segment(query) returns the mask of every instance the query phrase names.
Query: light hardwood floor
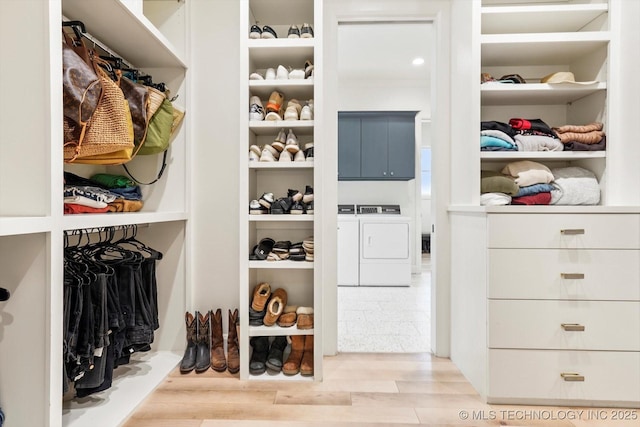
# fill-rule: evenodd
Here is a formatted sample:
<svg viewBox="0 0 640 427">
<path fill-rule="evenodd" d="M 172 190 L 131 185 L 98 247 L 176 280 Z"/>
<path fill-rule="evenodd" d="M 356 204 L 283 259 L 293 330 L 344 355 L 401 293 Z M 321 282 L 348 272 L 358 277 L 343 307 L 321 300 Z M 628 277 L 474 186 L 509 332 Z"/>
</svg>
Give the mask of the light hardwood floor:
<svg viewBox="0 0 640 427">
<path fill-rule="evenodd" d="M 345 353 L 323 359 L 325 379 L 321 382 L 271 381 L 240 381 L 237 375 L 208 371 L 202 374 L 181 375 L 177 369 L 143 402 L 125 423 L 124 427 L 322 427 L 407 426 L 419 424 L 433 426 L 524 426 L 583 427 L 640 426 L 640 410 L 628 410 L 637 418 L 626 422 L 612 422 L 613 409 L 604 409 L 600 412 L 585 408 L 487 405 L 483 403 L 478 395 L 450 360 L 435 357 L 426 353 L 404 354 L 379 354 Z"/>
</svg>

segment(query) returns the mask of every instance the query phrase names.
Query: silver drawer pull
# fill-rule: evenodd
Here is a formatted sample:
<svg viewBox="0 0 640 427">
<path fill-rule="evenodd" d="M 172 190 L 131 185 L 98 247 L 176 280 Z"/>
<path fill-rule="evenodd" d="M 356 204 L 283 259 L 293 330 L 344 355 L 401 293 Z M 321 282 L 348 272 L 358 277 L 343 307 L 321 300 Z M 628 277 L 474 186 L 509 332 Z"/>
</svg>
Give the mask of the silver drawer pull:
<svg viewBox="0 0 640 427">
<path fill-rule="evenodd" d="M 565 380 L 563 381 L 574 382 L 581 382 L 585 381 L 585 377 L 584 376 L 577 373 L 561 373 L 560 376 Z"/>
<path fill-rule="evenodd" d="M 585 234 L 585 230 L 583 229 L 562 229 L 561 232 L 561 234 L 566 235 L 580 235 Z"/>
<path fill-rule="evenodd" d="M 585 275 L 582 273 L 561 273 L 561 278 L 564 279 L 584 279 Z"/>
<path fill-rule="evenodd" d="M 562 323 L 561 326 L 565 331 L 585 331 L 585 326 L 583 325 L 571 323 Z"/>
</svg>

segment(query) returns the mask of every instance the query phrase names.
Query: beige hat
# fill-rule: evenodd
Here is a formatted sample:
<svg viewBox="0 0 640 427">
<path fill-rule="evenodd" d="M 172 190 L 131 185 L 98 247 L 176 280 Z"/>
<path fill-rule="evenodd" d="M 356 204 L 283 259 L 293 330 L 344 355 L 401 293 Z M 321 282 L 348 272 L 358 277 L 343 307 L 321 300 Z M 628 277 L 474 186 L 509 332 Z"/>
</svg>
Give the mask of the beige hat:
<svg viewBox="0 0 640 427">
<path fill-rule="evenodd" d="M 562 71 L 560 72 L 556 72 L 548 75 L 544 77 L 539 81 L 542 83 L 554 84 L 565 83 L 569 83 L 585 85 L 593 84 L 598 83 L 598 81 L 594 81 L 576 82 L 574 74 L 571 72 Z"/>
</svg>

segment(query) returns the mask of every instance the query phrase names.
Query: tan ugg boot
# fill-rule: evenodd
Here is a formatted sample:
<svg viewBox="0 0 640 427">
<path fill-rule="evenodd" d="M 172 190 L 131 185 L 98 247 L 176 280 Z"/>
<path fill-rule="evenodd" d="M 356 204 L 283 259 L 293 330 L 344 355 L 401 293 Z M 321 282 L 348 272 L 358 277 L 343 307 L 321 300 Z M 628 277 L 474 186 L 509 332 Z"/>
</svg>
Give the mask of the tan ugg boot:
<svg viewBox="0 0 640 427">
<path fill-rule="evenodd" d="M 305 337 L 301 335 L 295 335 L 290 337 L 291 345 L 291 350 L 287 359 L 282 368 L 282 372 L 287 375 L 297 375 L 300 371 L 300 366 L 303 355 L 305 342 Z"/>
<path fill-rule="evenodd" d="M 304 350 L 303 355 L 300 366 L 300 374 L 304 376 L 312 376 L 314 372 L 314 345 L 313 343 L 314 339 L 314 335 L 307 335 L 302 337 L 306 338 L 305 339 L 304 344 Z"/>
<path fill-rule="evenodd" d="M 282 288 L 278 288 L 273 292 L 269 301 L 267 305 L 267 311 L 264 317 L 263 322 L 265 326 L 273 326 L 276 322 L 283 311 L 287 303 L 287 292 Z"/>
<path fill-rule="evenodd" d="M 229 373 L 237 373 L 240 368 L 238 334 L 237 330 L 238 326 L 238 309 L 235 309 L 233 313 L 229 309 L 229 317 L 227 341 L 227 365 Z"/>
<path fill-rule="evenodd" d="M 211 366 L 214 371 L 221 372 L 225 371 L 227 368 L 227 364 L 224 351 L 224 345 L 221 308 L 218 308 L 215 314 L 210 310 L 211 326 Z"/>
</svg>

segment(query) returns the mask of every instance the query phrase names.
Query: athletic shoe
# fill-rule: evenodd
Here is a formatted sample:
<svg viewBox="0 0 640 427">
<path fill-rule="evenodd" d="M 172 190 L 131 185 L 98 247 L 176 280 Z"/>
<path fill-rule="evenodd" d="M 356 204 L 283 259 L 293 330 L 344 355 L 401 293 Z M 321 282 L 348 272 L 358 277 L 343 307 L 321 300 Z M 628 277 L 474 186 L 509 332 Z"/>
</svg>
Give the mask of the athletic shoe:
<svg viewBox="0 0 640 427">
<path fill-rule="evenodd" d="M 305 155 L 302 150 L 299 150 L 296 154 L 295 152 L 294 161 L 297 162 L 303 162 L 307 159 L 305 159 Z"/>
<path fill-rule="evenodd" d="M 310 60 L 306 60 L 304 66 L 305 75 L 305 79 L 310 78 L 312 75 L 314 68 L 314 66 Z"/>
<path fill-rule="evenodd" d="M 276 78 L 276 73 L 274 68 L 268 68 L 265 73 L 265 80 L 275 80 Z"/>
<path fill-rule="evenodd" d="M 260 214 L 264 214 L 268 213 L 268 208 L 266 208 L 259 203 L 259 201 L 254 199 L 250 202 L 249 207 L 249 214 L 255 215 Z"/>
<path fill-rule="evenodd" d="M 276 79 L 281 80 L 285 80 L 289 79 L 289 73 L 287 69 L 284 66 L 280 65 L 277 67 L 276 78 Z"/>
<path fill-rule="evenodd" d="M 311 203 L 305 204 L 305 210 L 307 214 L 313 214 L 314 212 L 314 203 L 313 201 L 309 202 Z"/>
<path fill-rule="evenodd" d="M 264 111 L 261 100 L 258 96 L 252 96 L 250 99 L 250 105 L 249 120 L 254 121 L 261 121 L 265 119 Z"/>
<path fill-rule="evenodd" d="M 305 78 L 305 72 L 301 69 L 295 69 L 290 72 L 288 78 L 290 79 L 297 80 L 301 80 Z"/>
<path fill-rule="evenodd" d="M 250 73 L 249 80 L 264 80 L 264 77 L 260 74 L 256 72 Z"/>
<path fill-rule="evenodd" d="M 313 28 L 307 23 L 303 23 L 300 33 L 300 37 L 303 38 L 313 38 L 314 36 Z M 264 29 L 263 27 L 263 31 L 264 33 Z M 263 32 L 263 36 L 264 38 L 264 34 Z"/>
<path fill-rule="evenodd" d="M 300 38 L 300 31 L 297 25 L 291 25 L 288 31 L 288 38 L 296 38 L 294 39 Z"/>
<path fill-rule="evenodd" d="M 298 190 L 292 189 L 288 189 L 287 196 L 287 197 L 291 198 L 294 202 L 299 202 L 302 200 L 303 196 L 303 194 Z"/>
<path fill-rule="evenodd" d="M 266 149 L 274 159 L 274 161 L 279 159 L 280 153 L 280 152 L 274 148 L 274 147 L 269 144 L 265 144 L 263 148 L 263 153 Z"/>
<path fill-rule="evenodd" d="M 308 104 L 304 104 L 306 105 L 301 109 L 300 116 L 300 120 L 313 120 L 313 112 L 311 108 Z"/>
<path fill-rule="evenodd" d="M 274 29 L 269 26 L 263 26 L 262 31 L 261 38 L 266 39 L 271 39 L 278 38 L 277 34 Z"/>
<path fill-rule="evenodd" d="M 294 202 L 290 210 L 290 214 L 304 214 L 305 212 L 305 208 L 303 204 L 299 202 Z"/>
<path fill-rule="evenodd" d="M 292 154 L 294 154 L 298 152 L 299 151 L 299 147 L 297 138 L 291 129 L 289 129 L 289 134 L 288 132 L 285 148 L 285 150 Z"/>
<path fill-rule="evenodd" d="M 303 197 L 303 203 L 309 203 L 313 201 L 314 199 L 313 188 L 307 185 L 305 189 L 305 193 Z"/>
<path fill-rule="evenodd" d="M 274 162 L 277 160 L 276 159 L 270 151 L 266 149 L 263 149 L 261 155 L 259 159 L 260 162 Z"/>
<path fill-rule="evenodd" d="M 260 159 L 260 155 L 257 155 L 254 151 L 250 150 L 249 153 L 249 161 L 259 161 Z"/>
<path fill-rule="evenodd" d="M 276 121 L 281 120 L 283 119 L 281 115 L 278 113 L 274 112 L 270 112 L 265 116 L 265 120 L 268 121 Z"/>
<path fill-rule="evenodd" d="M 292 157 L 291 153 L 287 152 L 288 151 L 284 151 L 280 153 L 279 162 L 292 162 Z"/>
<path fill-rule="evenodd" d="M 284 114 L 284 120 L 298 120 L 301 110 L 300 102 L 295 99 L 293 99 L 288 102 L 287 108 Z"/>
<path fill-rule="evenodd" d="M 273 112 L 280 114 L 283 109 L 284 103 L 284 95 L 277 91 L 273 91 L 270 96 L 268 102 L 266 106 L 266 112 Z"/>
<path fill-rule="evenodd" d="M 308 162 L 313 162 L 314 160 L 314 149 L 315 148 L 311 147 L 304 150 L 305 160 Z"/>
<path fill-rule="evenodd" d="M 258 201 L 260 205 L 268 209 L 269 209 L 274 202 L 274 197 L 273 193 L 269 193 L 265 192 L 259 199 Z"/>
<path fill-rule="evenodd" d="M 252 39 L 257 39 L 261 38 L 262 32 L 262 31 L 259 26 L 255 25 L 252 25 L 250 28 L 249 38 Z"/>
<path fill-rule="evenodd" d="M 281 129 L 271 145 L 277 150 L 281 153 L 284 149 L 286 140 L 286 136 L 284 130 L 285 129 Z"/>
</svg>

